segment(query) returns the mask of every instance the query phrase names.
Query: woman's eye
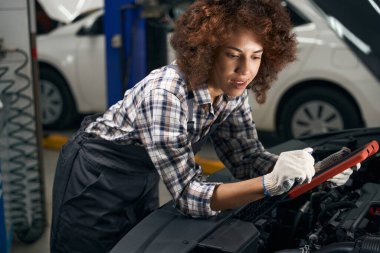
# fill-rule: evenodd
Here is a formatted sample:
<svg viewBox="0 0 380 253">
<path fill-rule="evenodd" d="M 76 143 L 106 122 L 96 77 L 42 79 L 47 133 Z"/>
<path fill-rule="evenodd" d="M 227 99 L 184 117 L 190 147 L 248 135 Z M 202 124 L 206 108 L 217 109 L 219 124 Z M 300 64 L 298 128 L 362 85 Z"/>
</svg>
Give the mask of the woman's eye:
<svg viewBox="0 0 380 253">
<path fill-rule="evenodd" d="M 252 56 L 252 59 L 257 60 L 257 59 L 261 59 L 261 56 Z"/>
<path fill-rule="evenodd" d="M 227 57 L 232 58 L 238 58 L 239 56 L 240 55 L 232 54 L 227 54 Z"/>
</svg>

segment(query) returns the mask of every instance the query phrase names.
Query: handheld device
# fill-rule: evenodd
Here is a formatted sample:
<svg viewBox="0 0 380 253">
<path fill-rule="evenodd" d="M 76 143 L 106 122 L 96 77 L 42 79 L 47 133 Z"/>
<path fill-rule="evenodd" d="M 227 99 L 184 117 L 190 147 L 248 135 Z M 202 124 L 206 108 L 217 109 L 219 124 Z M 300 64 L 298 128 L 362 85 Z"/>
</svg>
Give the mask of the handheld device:
<svg viewBox="0 0 380 253">
<path fill-rule="evenodd" d="M 358 163 L 362 162 L 379 151 L 379 145 L 377 141 L 374 140 L 370 142 L 347 154 L 340 157 L 336 160 L 330 165 L 318 171 L 313 178 L 310 183 L 306 183 L 298 185 L 294 187 L 288 192 L 287 196 L 293 199 L 306 192 L 321 184 L 331 178 L 347 169 L 353 167 Z"/>
</svg>

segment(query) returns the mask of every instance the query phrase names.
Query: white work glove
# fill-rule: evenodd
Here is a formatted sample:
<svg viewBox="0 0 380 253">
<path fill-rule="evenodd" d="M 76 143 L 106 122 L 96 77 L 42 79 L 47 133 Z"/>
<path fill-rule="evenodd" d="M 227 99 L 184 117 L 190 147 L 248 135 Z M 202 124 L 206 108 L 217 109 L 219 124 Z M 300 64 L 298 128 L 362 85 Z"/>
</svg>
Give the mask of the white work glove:
<svg viewBox="0 0 380 253">
<path fill-rule="evenodd" d="M 291 151 L 281 153 L 273 169 L 273 171 L 263 176 L 264 195 L 272 196 L 279 195 L 290 190 L 296 180 L 299 183 L 310 182 L 315 173 L 314 164 L 314 158 L 310 155 L 312 148 L 306 148 L 308 149 Z"/>
<path fill-rule="evenodd" d="M 359 162 L 356 166 L 350 168 L 345 170 L 339 174 L 338 174 L 331 178 L 326 181 L 328 181 L 332 183 L 331 187 L 336 187 L 344 185 L 347 182 L 354 170 L 356 170 L 356 171 L 360 169 L 361 165 Z"/>
</svg>

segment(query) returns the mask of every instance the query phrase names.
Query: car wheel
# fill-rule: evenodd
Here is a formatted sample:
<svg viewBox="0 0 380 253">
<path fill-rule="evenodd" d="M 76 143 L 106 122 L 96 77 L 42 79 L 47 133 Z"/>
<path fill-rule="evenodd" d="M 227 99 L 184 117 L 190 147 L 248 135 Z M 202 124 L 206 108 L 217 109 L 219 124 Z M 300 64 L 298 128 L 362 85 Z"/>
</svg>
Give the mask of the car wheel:
<svg viewBox="0 0 380 253">
<path fill-rule="evenodd" d="M 41 68 L 40 71 L 41 102 L 42 114 L 42 121 L 44 128 L 49 129 L 62 129 L 68 127 L 73 121 L 77 116 L 77 114 L 74 101 L 66 83 L 60 75 L 54 71 L 46 68 Z"/>
<path fill-rule="evenodd" d="M 345 129 L 352 128 L 361 127 L 361 117 L 359 111 L 353 103 L 352 100 L 337 90 L 325 87 L 312 87 L 297 91 L 285 100 L 281 107 L 283 108 L 280 113 L 279 122 L 279 134 L 285 139 L 295 138 Z"/>
</svg>

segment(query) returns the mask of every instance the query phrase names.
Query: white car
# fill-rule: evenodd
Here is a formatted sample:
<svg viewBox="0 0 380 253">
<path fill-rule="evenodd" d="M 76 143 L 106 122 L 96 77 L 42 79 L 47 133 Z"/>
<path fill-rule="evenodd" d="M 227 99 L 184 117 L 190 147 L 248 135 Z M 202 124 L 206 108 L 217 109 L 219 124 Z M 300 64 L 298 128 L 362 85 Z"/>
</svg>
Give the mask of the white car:
<svg viewBox="0 0 380 253">
<path fill-rule="evenodd" d="M 297 61 L 288 66 L 279 76 L 269 92 L 266 103 L 262 105 L 255 105 L 254 98 L 250 100 L 253 106 L 253 116 L 258 130 L 275 131 L 285 138 L 298 137 L 311 134 L 364 126 L 369 127 L 380 126 L 380 88 L 378 64 L 379 34 L 377 25 L 380 16 L 367 15 L 363 12 L 372 11 L 371 5 L 374 1 L 362 2 L 351 0 L 344 0 L 345 9 L 340 1 L 318 0 L 289 0 L 286 5 L 290 12 L 299 44 Z M 65 127 L 78 114 L 106 110 L 105 45 L 101 27 L 103 11 L 93 13 L 78 21 L 57 29 L 49 34 L 38 37 L 38 59 L 40 63 L 44 127 Z M 346 13 L 354 13 L 350 8 L 361 11 L 362 18 L 354 18 Z M 360 24 L 364 24 L 369 33 L 356 35 L 355 31 L 360 29 Z M 169 62 L 174 54 L 169 48 Z M 337 19 L 334 14 L 342 15 Z M 348 16 L 351 23 L 344 19 Z"/>
<path fill-rule="evenodd" d="M 287 4 L 293 23 L 298 42 L 298 51 L 297 60 L 280 73 L 278 79 L 273 85 L 269 92 L 266 103 L 262 105 L 255 105 L 254 98 L 250 100 L 253 106 L 253 116 L 258 130 L 275 131 L 286 139 L 350 128 L 354 128 L 363 126 L 370 127 L 380 126 L 380 54 L 380 30 L 378 24 L 380 24 L 379 6 L 374 1 L 338 0 L 288 0 Z M 349 13 L 355 13 L 354 17 Z"/>
<path fill-rule="evenodd" d="M 105 57 L 105 37 L 103 31 L 103 10 L 99 10 L 91 13 L 79 20 L 64 26 L 60 27 L 45 35 L 39 35 L 37 39 L 37 46 L 40 77 L 42 106 L 43 126 L 49 128 L 65 128 L 77 117 L 78 113 L 88 113 L 104 111 L 106 108 L 106 96 Z"/>
</svg>

